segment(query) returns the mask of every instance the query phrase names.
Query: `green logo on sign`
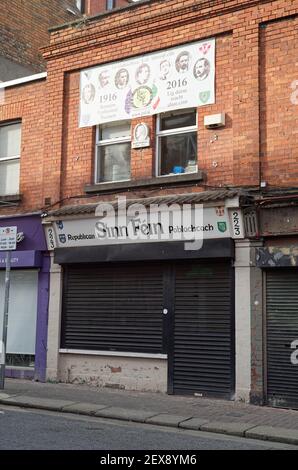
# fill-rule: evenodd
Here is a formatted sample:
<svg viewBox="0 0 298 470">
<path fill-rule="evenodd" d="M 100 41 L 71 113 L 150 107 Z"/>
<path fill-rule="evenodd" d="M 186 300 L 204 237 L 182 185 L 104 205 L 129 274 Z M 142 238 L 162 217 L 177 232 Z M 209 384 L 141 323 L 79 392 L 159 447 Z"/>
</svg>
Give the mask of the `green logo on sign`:
<svg viewBox="0 0 298 470">
<path fill-rule="evenodd" d="M 205 104 L 209 101 L 210 97 L 210 91 L 203 91 L 205 92 L 200 92 L 199 94 L 199 98 L 201 102 Z"/>
<path fill-rule="evenodd" d="M 218 230 L 223 233 L 227 231 L 227 223 L 225 222 L 217 222 Z"/>
</svg>

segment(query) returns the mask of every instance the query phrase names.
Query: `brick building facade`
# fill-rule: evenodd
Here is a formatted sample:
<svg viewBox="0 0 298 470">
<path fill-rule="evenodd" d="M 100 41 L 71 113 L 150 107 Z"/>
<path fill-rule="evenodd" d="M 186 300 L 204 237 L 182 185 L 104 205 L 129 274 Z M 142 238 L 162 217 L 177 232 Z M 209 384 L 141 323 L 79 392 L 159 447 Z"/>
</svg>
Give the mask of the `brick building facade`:
<svg viewBox="0 0 298 470">
<path fill-rule="evenodd" d="M 52 253 L 47 368 L 47 378 L 124 388 L 210 395 L 288 406 L 297 404 L 298 373 L 295 358 L 295 341 L 298 337 L 297 302 L 295 291 L 298 281 L 297 215 L 295 203 L 298 193 L 297 174 L 297 34 L 298 2 L 279 0 L 207 1 L 144 0 L 124 8 L 52 29 L 50 45 L 42 49 L 47 65 L 47 80 L 30 86 L 42 89 L 44 99 L 40 111 L 44 126 L 39 138 L 43 139 L 41 187 L 37 192 L 46 216 L 44 220 L 49 246 Z M 216 50 L 215 103 L 192 109 L 198 118 L 190 127 L 197 137 L 197 171 L 187 171 L 179 165 L 162 175 L 157 164 L 164 157 L 157 150 L 157 124 L 164 116 L 149 115 L 132 119 L 123 143 L 129 142 L 137 125 L 144 122 L 149 128 L 150 146 L 130 149 L 130 178 L 98 177 L 97 168 L 101 161 L 95 159 L 96 147 L 104 146 L 103 128 L 95 126 L 79 127 L 80 97 L 80 73 L 104 64 L 107 69 L 116 62 L 190 45 L 215 38 Z M 113 201 L 120 195 L 143 204 L 172 202 L 204 203 L 204 216 L 224 231 L 238 216 L 244 223 L 240 237 L 234 232 L 205 240 L 202 250 L 187 256 L 180 245 L 166 243 L 126 244 L 99 246 L 97 242 L 84 242 L 85 230 L 95 222 L 94 211 L 98 202 Z M 205 118 L 225 114 L 225 124 L 215 129 L 206 126 Z M 22 207 L 5 209 L 10 212 L 32 208 L 32 198 L 26 196 Z M 21 188 L 30 187 L 32 180 L 21 173 Z M 74 233 L 77 240 L 68 244 L 68 235 Z M 285 308 L 283 300 L 288 297 L 291 308 Z"/>
<path fill-rule="evenodd" d="M 48 28 L 64 23 L 80 18 L 81 14 L 77 8 L 75 0 L 54 0 L 50 2 L 43 0 L 38 1 L 28 0 L 25 2 L 3 0 L 1 4 L 0 21 L 0 81 L 5 81 L 34 74 L 45 70 L 45 63 L 40 52 L 40 47 L 47 45 L 49 41 L 49 35 Z"/>
</svg>

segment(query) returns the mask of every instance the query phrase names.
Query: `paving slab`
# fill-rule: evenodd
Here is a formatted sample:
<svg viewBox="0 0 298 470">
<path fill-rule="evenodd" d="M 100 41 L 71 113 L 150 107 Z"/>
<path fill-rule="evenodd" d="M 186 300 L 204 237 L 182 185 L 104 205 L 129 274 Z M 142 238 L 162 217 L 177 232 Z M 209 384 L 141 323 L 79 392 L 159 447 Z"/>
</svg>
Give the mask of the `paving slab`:
<svg viewBox="0 0 298 470">
<path fill-rule="evenodd" d="M 206 424 L 208 421 L 207 419 L 197 418 L 194 417 L 185 421 L 180 422 L 179 425 L 180 428 L 192 430 L 200 430 L 202 425 Z"/>
<path fill-rule="evenodd" d="M 2 400 L 2 403 L 14 405 L 14 404 L 18 406 L 35 408 L 42 409 L 58 411 L 62 411 L 63 407 L 70 405 L 74 405 L 75 402 L 67 400 L 60 400 L 56 399 L 42 398 L 26 396 L 18 396 Z"/>
<path fill-rule="evenodd" d="M 75 404 L 67 405 L 62 408 L 62 411 L 65 412 L 77 414 L 90 415 L 95 415 L 96 412 L 100 410 L 104 409 L 108 407 L 107 405 L 94 404 L 90 403 L 77 403 Z"/>
<path fill-rule="evenodd" d="M 116 407 L 109 407 L 101 410 L 98 410 L 95 414 L 95 416 L 100 417 L 123 420 L 139 422 L 143 423 L 146 422 L 148 418 L 152 417 L 157 414 L 155 411 L 147 411 L 141 410 L 131 409 Z"/>
<path fill-rule="evenodd" d="M 176 427 L 180 426 L 180 422 L 181 423 L 192 418 L 192 416 L 185 416 L 173 415 L 165 413 L 161 413 L 146 420 L 146 423 L 160 425 L 167 426 Z"/>
<path fill-rule="evenodd" d="M 254 424 L 248 423 L 238 422 L 240 423 L 232 422 L 207 422 L 200 427 L 200 430 L 208 432 L 220 433 L 225 434 L 233 435 L 243 437 L 245 436 L 245 432 L 256 426 Z"/>
<path fill-rule="evenodd" d="M 80 384 L 42 383 L 33 381 L 14 379 L 6 379 L 4 389 L 0 391 L 0 403 L 5 405 L 46 409 L 54 411 L 72 412 L 117 419 L 178 427 L 184 429 L 201 430 L 203 426 L 206 431 L 238 435 L 243 432 L 245 437 L 278 442 L 291 445 L 298 445 L 298 410 L 288 410 L 251 405 L 243 403 L 197 397 L 190 397 L 143 392 L 92 387 Z M 245 430 L 242 426 L 248 426 Z"/>
<path fill-rule="evenodd" d="M 255 427 L 245 432 L 245 437 L 263 440 L 278 442 L 282 442 L 284 443 L 298 445 L 298 430 L 292 429 L 287 429 L 279 427 L 265 426 L 255 426 Z"/>
</svg>

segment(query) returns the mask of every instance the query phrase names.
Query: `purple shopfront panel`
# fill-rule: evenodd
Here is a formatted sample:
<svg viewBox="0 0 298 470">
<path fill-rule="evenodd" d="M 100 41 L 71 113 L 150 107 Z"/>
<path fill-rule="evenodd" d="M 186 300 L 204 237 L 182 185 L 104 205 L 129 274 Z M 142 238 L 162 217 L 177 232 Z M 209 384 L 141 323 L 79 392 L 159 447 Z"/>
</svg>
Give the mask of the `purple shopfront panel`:
<svg viewBox="0 0 298 470">
<path fill-rule="evenodd" d="M 35 361 L 35 370 L 34 379 L 41 382 L 46 382 L 46 371 L 47 349 L 48 316 L 49 294 L 50 270 L 50 255 L 44 255 L 42 259 L 43 263 L 39 272 L 38 285 L 37 314 L 36 343 L 35 352 L 36 350 Z"/>
<path fill-rule="evenodd" d="M 0 227 L 13 226 L 17 226 L 17 233 L 24 232 L 24 240 L 17 244 L 17 251 L 25 251 L 29 250 L 36 251 L 46 251 L 47 249 L 45 237 L 43 228 L 41 222 L 41 216 L 26 216 L 22 217 L 19 217 L 0 219 Z"/>
<path fill-rule="evenodd" d="M 47 335 L 49 288 L 50 257 L 47 252 L 47 247 L 43 228 L 41 222 L 41 218 L 38 216 L 28 216 L 0 219 L 0 227 L 13 226 L 17 226 L 17 233 L 23 232 L 25 238 L 21 242 L 17 243 L 17 249 L 12 252 L 11 267 L 17 269 L 27 268 L 30 269 L 39 269 L 38 282 L 37 316 L 36 335 L 35 362 L 35 371 L 9 368 L 6 369 L 6 376 L 14 378 L 24 378 L 33 379 L 44 382 L 46 378 Z M 6 256 L 5 252 L 0 252 L 0 269 L 5 269 L 5 262 Z"/>
<path fill-rule="evenodd" d="M 11 258 L 11 268 L 40 268 L 42 265 L 42 255 L 40 251 L 27 250 L 29 251 L 13 251 Z M 5 269 L 6 261 L 6 252 L 0 252 L 0 269 Z"/>
</svg>

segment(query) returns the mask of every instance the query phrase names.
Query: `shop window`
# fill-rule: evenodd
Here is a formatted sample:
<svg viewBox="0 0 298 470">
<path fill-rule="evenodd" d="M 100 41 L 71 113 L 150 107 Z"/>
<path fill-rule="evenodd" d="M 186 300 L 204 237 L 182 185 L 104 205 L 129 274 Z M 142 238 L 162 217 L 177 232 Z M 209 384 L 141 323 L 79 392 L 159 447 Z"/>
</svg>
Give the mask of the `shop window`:
<svg viewBox="0 0 298 470">
<path fill-rule="evenodd" d="M 6 364 L 9 368 L 9 366 L 16 367 L 34 367 L 35 363 L 35 355 L 17 354 L 6 354 Z"/>
<path fill-rule="evenodd" d="M 38 270 L 21 270 L 17 269 L 11 271 L 10 297 L 9 304 L 7 344 L 8 365 L 32 367 L 34 361 L 36 338 L 37 310 L 38 284 Z M 2 324 L 4 307 L 5 279 L 5 269 L 0 270 L 0 324 Z"/>
<path fill-rule="evenodd" d="M 19 194 L 20 161 L 21 137 L 21 122 L 15 122 L 4 125 L 0 125 L 0 196 Z"/>
<path fill-rule="evenodd" d="M 131 145 L 131 125 L 130 121 L 123 121 L 123 122 L 104 125 L 97 127 L 96 150 L 96 182 L 114 182 L 128 180 L 130 179 Z"/>
<path fill-rule="evenodd" d="M 161 114 L 157 117 L 157 175 L 160 176 L 197 172 L 197 114 L 195 110 L 184 110 L 182 111 L 165 113 Z"/>
</svg>

